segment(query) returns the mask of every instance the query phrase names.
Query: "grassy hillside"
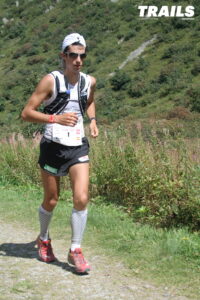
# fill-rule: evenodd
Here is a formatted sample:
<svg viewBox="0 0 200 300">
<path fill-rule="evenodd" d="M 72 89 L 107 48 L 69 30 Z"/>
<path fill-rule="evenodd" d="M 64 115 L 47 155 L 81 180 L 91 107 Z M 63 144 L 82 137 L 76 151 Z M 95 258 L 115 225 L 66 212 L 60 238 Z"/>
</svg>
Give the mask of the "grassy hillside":
<svg viewBox="0 0 200 300">
<path fill-rule="evenodd" d="M 88 43 L 89 54 L 83 70 L 97 77 L 98 81 L 97 92 L 97 99 L 98 117 L 101 123 L 109 123 L 127 117 L 132 119 L 150 116 L 154 114 L 163 116 L 175 106 L 181 106 L 186 107 L 190 110 L 200 112 L 200 90 L 199 86 L 200 74 L 200 68 L 199 15 L 200 5 L 197 0 L 190 1 L 190 5 L 195 5 L 195 20 L 184 20 L 176 18 L 161 18 L 148 20 L 140 19 L 137 5 L 141 4 L 141 0 L 120 0 L 116 2 L 105 0 L 72 1 L 66 0 L 47 0 L 43 1 L 35 0 L 0 0 L 0 22 L 1 30 L 0 53 L 0 74 L 1 78 L 0 87 L 0 108 L 1 136 L 8 132 L 22 130 L 26 133 L 34 131 L 36 126 L 24 124 L 18 119 L 19 113 L 36 84 L 43 75 L 58 68 L 60 63 L 58 56 L 62 39 L 66 34 L 76 31 L 84 35 Z M 156 35 L 156 41 L 146 49 L 139 58 L 128 63 L 120 71 L 118 68 L 132 51 L 138 48 L 144 42 L 150 39 Z M 188 1 L 168 1 L 167 4 L 188 5 Z M 160 5 L 166 5 L 166 1 L 154 1 L 150 4 Z M 149 4 L 149 1 L 142 1 L 142 5 Z M 115 72 L 112 77 L 108 74 Z"/>
</svg>

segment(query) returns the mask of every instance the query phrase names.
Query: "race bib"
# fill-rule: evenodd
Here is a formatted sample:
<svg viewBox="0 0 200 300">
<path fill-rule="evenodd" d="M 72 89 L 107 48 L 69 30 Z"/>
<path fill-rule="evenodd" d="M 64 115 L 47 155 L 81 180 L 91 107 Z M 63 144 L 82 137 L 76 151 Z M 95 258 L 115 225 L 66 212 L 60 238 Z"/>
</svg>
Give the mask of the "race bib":
<svg viewBox="0 0 200 300">
<path fill-rule="evenodd" d="M 63 145 L 70 146 L 77 146 L 82 145 L 82 137 L 84 136 L 83 119 L 82 117 L 79 117 L 78 121 L 76 125 L 72 127 L 73 126 L 66 126 L 58 124 L 57 123 L 53 124 L 52 139 L 55 142 L 59 143 Z"/>
</svg>

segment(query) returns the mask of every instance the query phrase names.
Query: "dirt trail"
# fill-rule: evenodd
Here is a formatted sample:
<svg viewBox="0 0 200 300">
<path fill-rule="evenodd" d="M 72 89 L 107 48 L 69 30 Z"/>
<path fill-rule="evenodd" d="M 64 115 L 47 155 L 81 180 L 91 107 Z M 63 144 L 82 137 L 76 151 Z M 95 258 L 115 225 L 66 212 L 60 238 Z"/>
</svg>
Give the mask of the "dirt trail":
<svg viewBox="0 0 200 300">
<path fill-rule="evenodd" d="M 37 259 L 37 252 L 34 241 L 37 233 L 23 228 L 18 224 L 5 224 L 0 220 L 0 300 L 28 299 L 39 300 L 47 299 L 56 300 L 74 299 L 78 300 L 93 299 L 113 299 L 117 300 L 124 299 L 138 300 L 142 299 L 155 300 L 159 299 L 174 300 L 185 300 L 189 298 L 181 296 L 177 296 L 175 291 L 165 288 L 158 288 L 137 278 L 120 262 L 98 253 L 98 249 L 84 248 L 84 252 L 92 266 L 92 270 L 89 275 L 76 275 L 66 262 L 66 242 L 62 240 L 53 240 L 53 247 L 59 262 L 48 264 L 41 262 Z"/>
</svg>

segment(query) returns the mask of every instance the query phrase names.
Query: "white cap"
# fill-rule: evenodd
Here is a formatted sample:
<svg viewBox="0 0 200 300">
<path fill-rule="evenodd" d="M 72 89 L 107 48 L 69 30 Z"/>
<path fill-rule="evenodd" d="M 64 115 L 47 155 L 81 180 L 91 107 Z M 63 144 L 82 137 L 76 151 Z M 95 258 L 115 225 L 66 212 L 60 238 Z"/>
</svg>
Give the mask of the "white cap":
<svg viewBox="0 0 200 300">
<path fill-rule="evenodd" d="M 62 51 L 64 51 L 64 49 L 68 46 L 72 45 L 73 43 L 78 42 L 85 47 L 86 47 L 86 43 L 84 37 L 78 33 L 74 33 L 67 35 L 64 39 L 62 43 Z"/>
</svg>

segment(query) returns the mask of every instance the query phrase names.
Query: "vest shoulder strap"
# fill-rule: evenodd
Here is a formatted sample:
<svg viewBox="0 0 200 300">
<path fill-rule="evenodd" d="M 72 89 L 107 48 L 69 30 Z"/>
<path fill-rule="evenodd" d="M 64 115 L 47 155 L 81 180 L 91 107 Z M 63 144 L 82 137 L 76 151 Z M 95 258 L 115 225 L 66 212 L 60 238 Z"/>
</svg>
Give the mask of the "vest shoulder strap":
<svg viewBox="0 0 200 300">
<path fill-rule="evenodd" d="M 58 71 L 54 71 L 50 73 L 54 76 L 55 80 L 56 88 L 57 92 L 66 92 L 66 91 L 68 88 L 68 83 L 67 79 L 62 72 Z M 81 93 L 83 90 L 83 92 L 87 90 L 90 84 L 90 79 L 88 75 L 84 73 L 80 72 L 80 80 L 79 84 Z"/>
<path fill-rule="evenodd" d="M 51 73 L 55 79 L 55 81 L 57 93 L 61 93 L 66 92 L 66 87 L 64 78 L 64 74 L 62 72 L 58 71 L 55 71 L 51 72 Z"/>
<path fill-rule="evenodd" d="M 80 77 L 80 92 L 84 90 L 86 83 L 85 77 L 81 74 Z"/>
<path fill-rule="evenodd" d="M 68 86 L 68 82 L 67 79 L 62 72 L 58 71 L 54 71 L 50 73 L 54 76 L 55 80 L 57 95 L 53 101 L 48 105 L 44 108 L 44 112 L 47 113 L 52 113 L 59 114 L 66 106 L 69 100 Z M 86 110 L 87 105 L 87 101 L 89 93 L 90 85 L 90 81 L 91 81 L 89 76 L 81 72 L 78 84 L 78 99 L 82 115 L 84 115 L 84 111 Z"/>
</svg>

